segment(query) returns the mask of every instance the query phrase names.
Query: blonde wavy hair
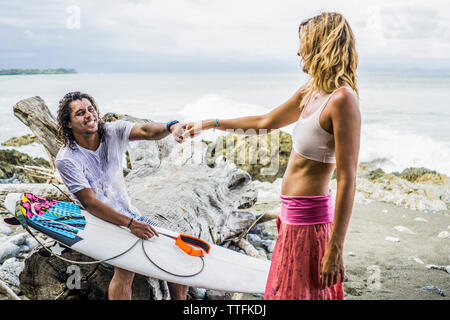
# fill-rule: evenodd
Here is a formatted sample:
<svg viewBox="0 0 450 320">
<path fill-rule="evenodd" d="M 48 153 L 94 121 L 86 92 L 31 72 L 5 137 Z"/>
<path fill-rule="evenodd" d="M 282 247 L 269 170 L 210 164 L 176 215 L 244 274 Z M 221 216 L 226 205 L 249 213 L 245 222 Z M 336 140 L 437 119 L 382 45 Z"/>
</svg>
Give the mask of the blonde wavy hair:
<svg viewBox="0 0 450 320">
<path fill-rule="evenodd" d="M 355 46 L 355 37 L 349 24 L 342 14 L 333 12 L 325 12 L 301 22 L 299 27 L 300 47 L 299 53 L 310 78 L 304 87 L 304 94 L 300 104 L 300 109 L 304 106 L 313 92 L 317 91 L 329 93 L 342 86 L 346 83 L 354 90 L 359 100 L 356 71 L 358 63 L 358 57 Z"/>
</svg>

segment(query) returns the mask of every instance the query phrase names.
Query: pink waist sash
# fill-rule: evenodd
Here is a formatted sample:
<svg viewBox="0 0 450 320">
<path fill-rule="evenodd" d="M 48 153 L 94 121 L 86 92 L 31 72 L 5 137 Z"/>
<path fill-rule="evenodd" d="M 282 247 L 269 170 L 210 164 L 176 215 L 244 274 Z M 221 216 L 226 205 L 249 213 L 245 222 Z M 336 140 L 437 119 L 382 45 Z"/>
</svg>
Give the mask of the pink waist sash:
<svg viewBox="0 0 450 320">
<path fill-rule="evenodd" d="M 331 195 L 331 189 L 329 194 L 322 196 L 289 196 L 281 195 L 281 206 L 280 221 L 286 224 L 303 225 L 325 224 L 333 221 L 334 215 L 334 204 Z"/>
</svg>

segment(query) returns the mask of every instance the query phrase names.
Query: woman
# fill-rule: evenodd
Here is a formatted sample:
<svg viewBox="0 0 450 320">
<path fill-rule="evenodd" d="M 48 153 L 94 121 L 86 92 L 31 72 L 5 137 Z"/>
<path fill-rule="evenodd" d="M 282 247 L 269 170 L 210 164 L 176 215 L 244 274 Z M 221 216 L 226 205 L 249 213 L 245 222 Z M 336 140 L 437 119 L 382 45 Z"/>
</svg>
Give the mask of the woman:
<svg viewBox="0 0 450 320">
<path fill-rule="evenodd" d="M 344 299 L 342 282 L 344 278 L 343 245 L 353 206 L 360 139 L 361 120 L 358 103 L 358 92 L 356 80 L 357 57 L 354 35 L 348 23 L 342 15 L 337 13 L 323 13 L 301 23 L 299 27 L 300 47 L 298 53 L 303 62 L 303 71 L 311 77 L 289 100 L 268 114 L 227 120 L 206 120 L 184 126 L 193 137 L 201 130 L 215 128 L 223 130 L 232 129 L 269 129 L 277 129 L 298 122 L 292 134 L 293 148 L 283 179 L 281 201 L 281 212 L 277 220 L 278 236 L 274 251 L 264 298 L 269 299 Z M 335 167 L 337 182 L 336 204 L 333 204 L 329 182 Z"/>
</svg>

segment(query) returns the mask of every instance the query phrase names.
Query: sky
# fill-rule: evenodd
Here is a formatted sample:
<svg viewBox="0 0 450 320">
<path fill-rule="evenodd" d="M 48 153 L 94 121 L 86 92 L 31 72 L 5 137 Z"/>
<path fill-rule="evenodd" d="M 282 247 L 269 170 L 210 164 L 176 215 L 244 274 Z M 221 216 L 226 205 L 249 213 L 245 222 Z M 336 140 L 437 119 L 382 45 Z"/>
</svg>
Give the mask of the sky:
<svg viewBox="0 0 450 320">
<path fill-rule="evenodd" d="M 450 71 L 450 2 L 442 0 L 414 1 L 396 0 L 357 1 L 341 0 L 306 1 L 298 0 L 126 0 L 66 1 L 28 0 L 12 1 L 0 0 L 0 68 L 74 68 L 80 72 L 181 72 L 298 71 L 301 62 L 296 54 L 298 49 L 298 26 L 301 21 L 324 11 L 336 11 L 342 13 L 349 22 L 355 34 L 360 63 L 358 69 L 368 71 L 412 71 L 419 70 Z"/>
</svg>

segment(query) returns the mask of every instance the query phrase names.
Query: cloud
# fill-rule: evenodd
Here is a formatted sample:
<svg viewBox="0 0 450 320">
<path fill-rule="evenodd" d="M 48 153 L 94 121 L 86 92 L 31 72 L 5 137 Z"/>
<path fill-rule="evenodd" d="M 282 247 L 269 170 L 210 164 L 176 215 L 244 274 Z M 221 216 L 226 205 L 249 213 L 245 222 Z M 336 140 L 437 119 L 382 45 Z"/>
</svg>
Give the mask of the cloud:
<svg viewBox="0 0 450 320">
<path fill-rule="evenodd" d="M 415 59 L 424 63 L 428 63 L 433 64 L 433 59 L 440 59 L 444 61 L 450 59 L 450 42 L 445 40 L 450 30 L 448 11 L 443 11 L 441 7 L 437 6 L 427 6 L 421 5 L 413 6 L 397 5 L 375 6 L 368 8 L 368 17 L 366 25 L 361 28 L 359 38 L 364 43 L 361 47 L 361 52 L 364 56 L 372 58 L 378 57 L 382 59 L 394 59 L 401 63 L 406 61 Z"/>
<path fill-rule="evenodd" d="M 414 65 L 417 61 L 429 66 L 447 61 L 450 56 L 449 32 L 450 24 L 450 5 L 443 1 L 431 0 L 424 4 L 401 0 L 392 3 L 386 0 L 372 1 L 327 1 L 265 0 L 181 0 L 121 1 L 117 0 L 77 1 L 29 1 L 0 3 L 0 42 L 8 44 L 0 54 L 0 67 L 28 66 L 63 63 L 70 67 L 93 71 L 136 70 L 148 71 L 178 68 L 187 69 L 209 69 L 214 71 L 238 68 L 267 71 L 278 68 L 282 70 L 296 70 L 298 66 L 297 50 L 298 44 L 297 28 L 300 21 L 324 10 L 342 12 L 350 22 L 357 38 L 357 47 L 362 65 L 376 65 L 388 61 L 391 66 Z M 79 27 L 72 28 L 76 11 L 67 9 L 71 7 L 79 8 Z M 21 56 L 13 59 L 15 52 L 22 52 Z"/>
<path fill-rule="evenodd" d="M 382 16 L 385 32 L 385 37 L 389 39 L 413 39 L 436 38 L 438 32 L 440 27 L 440 23 L 437 19 L 438 15 L 437 9 L 425 7 L 420 8 L 416 7 L 417 8 L 398 8 L 395 10 L 390 10 L 385 7 L 382 11 Z"/>
</svg>

